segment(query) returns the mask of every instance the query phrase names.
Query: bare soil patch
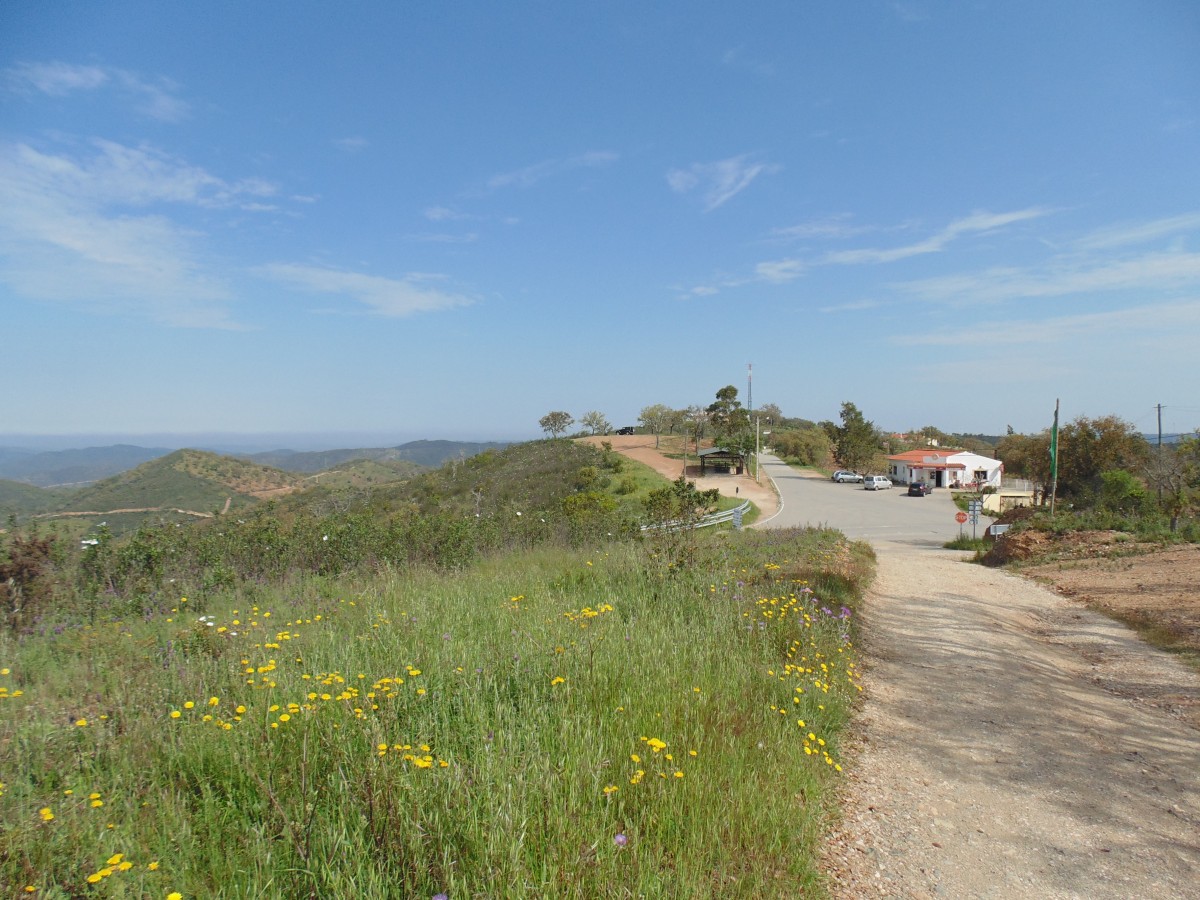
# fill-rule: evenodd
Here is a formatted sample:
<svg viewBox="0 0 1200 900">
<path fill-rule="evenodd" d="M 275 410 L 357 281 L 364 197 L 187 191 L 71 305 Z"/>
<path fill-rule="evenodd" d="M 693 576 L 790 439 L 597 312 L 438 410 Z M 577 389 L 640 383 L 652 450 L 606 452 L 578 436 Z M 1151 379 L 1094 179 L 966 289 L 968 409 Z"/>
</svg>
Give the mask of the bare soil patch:
<svg viewBox="0 0 1200 900">
<path fill-rule="evenodd" d="M 1031 531 L 1014 534 L 1013 546 L 1006 550 L 1015 571 L 1046 586 L 1063 597 L 1131 625 L 1154 644 L 1179 654 L 1195 668 L 1200 668 L 1200 545 L 1165 546 L 1138 541 L 1120 532 L 1085 532 L 1056 536 Z M 1174 691 L 1169 685 L 1156 688 L 1143 685 L 1136 688 L 1144 700 L 1169 709 L 1200 728 L 1200 696 Z M 1116 682 L 1111 689 L 1124 693 L 1133 689 Z"/>
<path fill-rule="evenodd" d="M 736 497 L 749 500 L 757 506 L 761 514 L 761 519 L 767 519 L 776 514 L 779 508 L 778 497 L 768 479 L 764 477 L 762 484 L 757 483 L 751 474 L 707 474 L 701 478 L 699 465 L 693 457 L 687 467 L 686 476 L 700 490 L 718 489 L 723 496 Z M 684 460 L 668 457 L 656 447 L 655 437 L 646 435 L 611 435 L 582 438 L 582 441 L 598 447 L 607 442 L 614 451 L 650 467 L 672 481 L 684 473 Z"/>
</svg>

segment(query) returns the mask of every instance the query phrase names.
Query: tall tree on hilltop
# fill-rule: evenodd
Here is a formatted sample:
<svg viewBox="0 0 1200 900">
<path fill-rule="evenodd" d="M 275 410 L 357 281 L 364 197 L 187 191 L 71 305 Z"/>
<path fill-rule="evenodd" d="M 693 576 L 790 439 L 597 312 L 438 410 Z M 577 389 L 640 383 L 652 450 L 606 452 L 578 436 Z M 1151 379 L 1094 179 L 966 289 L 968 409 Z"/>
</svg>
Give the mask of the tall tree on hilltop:
<svg viewBox="0 0 1200 900">
<path fill-rule="evenodd" d="M 646 430 L 652 432 L 656 439 L 656 448 L 658 448 L 661 432 L 669 427 L 676 415 L 675 411 L 663 404 L 653 404 L 642 409 L 638 420 Z"/>
<path fill-rule="evenodd" d="M 707 407 L 708 417 L 719 437 L 727 438 L 747 429 L 750 423 L 748 413 L 737 398 L 739 390 L 731 384 L 716 392 L 716 400 Z"/>
<path fill-rule="evenodd" d="M 607 434 L 611 429 L 611 425 L 605 416 L 600 411 L 590 411 L 581 418 L 581 424 L 590 429 L 592 435 L 603 434 Z"/>
<path fill-rule="evenodd" d="M 563 434 L 574 422 L 573 417 L 568 413 L 564 411 L 552 411 L 539 420 L 539 424 L 542 429 L 553 438 L 556 438 Z"/>
</svg>

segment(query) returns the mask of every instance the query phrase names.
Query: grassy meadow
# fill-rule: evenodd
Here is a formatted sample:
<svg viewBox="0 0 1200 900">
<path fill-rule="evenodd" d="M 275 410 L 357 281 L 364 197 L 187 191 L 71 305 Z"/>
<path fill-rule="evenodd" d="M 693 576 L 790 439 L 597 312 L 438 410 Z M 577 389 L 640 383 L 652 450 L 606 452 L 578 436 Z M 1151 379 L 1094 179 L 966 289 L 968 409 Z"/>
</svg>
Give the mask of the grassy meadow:
<svg viewBox="0 0 1200 900">
<path fill-rule="evenodd" d="M 453 571 L 384 565 L 332 575 L 301 572 L 274 582 L 260 578 L 142 608 L 114 607 L 98 617 L 63 613 L 38 628 L 0 632 L 0 895 L 43 897 L 593 897 L 820 896 L 817 857 L 840 771 L 839 734 L 857 694 L 851 611 L 873 568 L 869 549 L 826 530 L 662 537 L 505 549 Z M 696 541 L 685 555 L 668 542 Z"/>
</svg>

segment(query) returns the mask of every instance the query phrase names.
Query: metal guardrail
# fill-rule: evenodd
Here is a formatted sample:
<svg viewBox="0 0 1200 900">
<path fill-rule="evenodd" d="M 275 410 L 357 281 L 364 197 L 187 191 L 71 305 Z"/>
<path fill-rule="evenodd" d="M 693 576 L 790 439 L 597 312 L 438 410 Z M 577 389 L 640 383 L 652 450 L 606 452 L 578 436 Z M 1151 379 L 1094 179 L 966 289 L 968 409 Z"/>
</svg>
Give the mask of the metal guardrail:
<svg viewBox="0 0 1200 900">
<path fill-rule="evenodd" d="M 691 528 L 701 528 L 732 521 L 738 513 L 745 514 L 752 504 L 747 500 L 739 506 L 732 509 L 702 517 L 695 523 L 690 525 L 679 521 L 669 522 L 656 525 L 641 525 L 641 531 L 656 530 L 665 530 L 670 531 Z"/>
</svg>

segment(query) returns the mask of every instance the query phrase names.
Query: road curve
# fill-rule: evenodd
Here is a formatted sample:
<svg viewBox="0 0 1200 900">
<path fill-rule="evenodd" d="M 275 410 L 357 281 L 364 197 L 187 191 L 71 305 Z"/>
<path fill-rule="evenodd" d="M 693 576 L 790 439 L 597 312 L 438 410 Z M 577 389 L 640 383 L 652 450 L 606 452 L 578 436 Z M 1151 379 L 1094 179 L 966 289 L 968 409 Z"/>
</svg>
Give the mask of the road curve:
<svg viewBox="0 0 1200 900">
<path fill-rule="evenodd" d="M 833 897 L 1076 898 L 1200 898 L 1200 731 L 1143 698 L 1150 683 L 1200 691 L 1200 676 L 1104 617 L 1016 575 L 968 563 L 969 554 L 941 549 L 960 529 L 947 491 L 909 499 L 901 488 L 877 493 L 804 475 L 769 457 L 763 467 L 778 487 L 783 509 L 762 527 L 826 524 L 875 546 L 878 578 L 859 611 L 865 699 L 841 748 L 847 774 L 842 793 L 843 819 L 827 838 L 825 866 Z"/>
</svg>

